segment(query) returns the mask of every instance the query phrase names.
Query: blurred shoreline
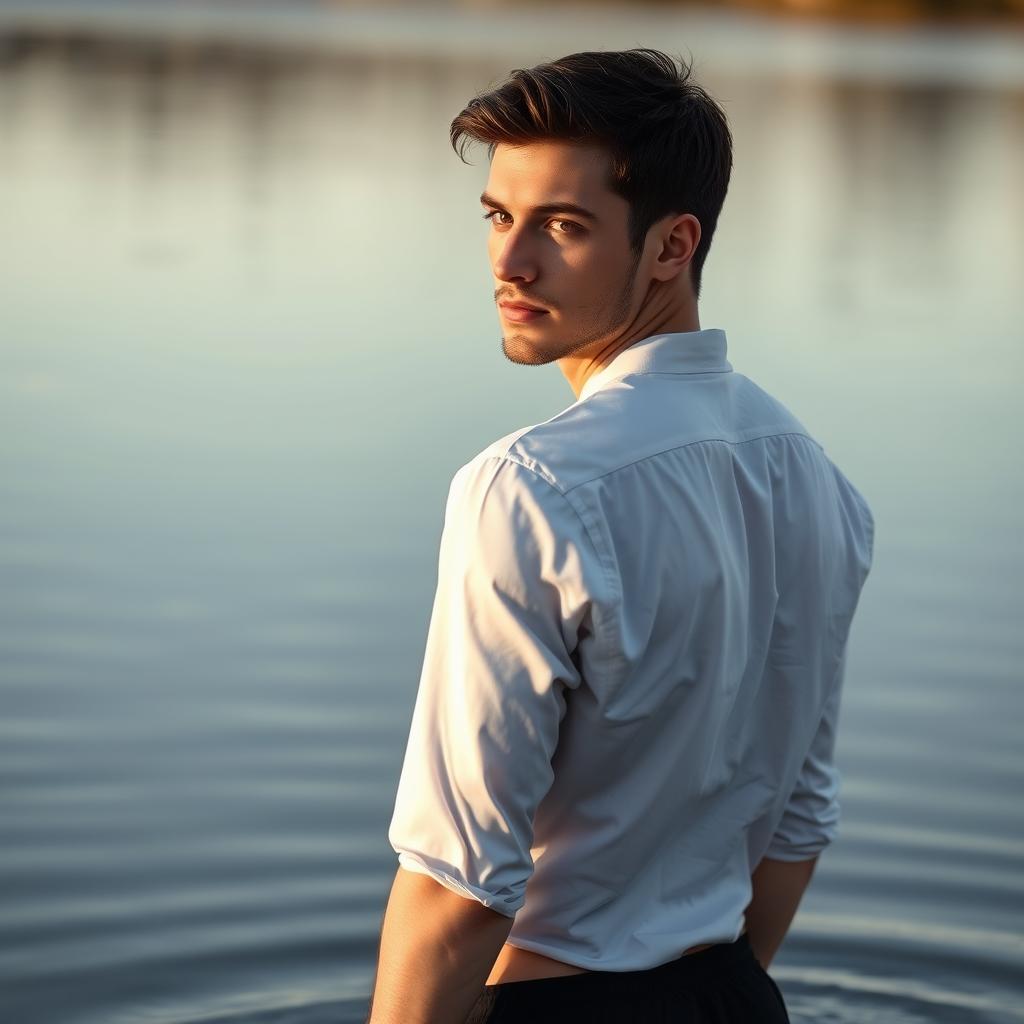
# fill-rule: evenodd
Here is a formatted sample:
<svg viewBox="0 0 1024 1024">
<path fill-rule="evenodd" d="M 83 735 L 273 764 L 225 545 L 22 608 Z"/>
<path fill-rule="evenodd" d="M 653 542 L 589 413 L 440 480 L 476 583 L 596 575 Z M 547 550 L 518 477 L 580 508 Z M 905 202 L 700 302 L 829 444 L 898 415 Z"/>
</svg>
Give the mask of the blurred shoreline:
<svg viewBox="0 0 1024 1024">
<path fill-rule="evenodd" d="M 766 10 L 767 0 L 738 0 L 738 6 L 716 7 L 662 4 L 577 6 L 504 5 L 486 2 L 361 5 L 300 0 L 284 3 L 240 1 L 221 3 L 102 0 L 94 2 L 0 0 L 0 63 L 35 45 L 50 43 L 108 56 L 117 51 L 174 51 L 182 56 L 296 52 L 332 56 L 378 58 L 540 61 L 578 50 L 651 45 L 693 53 L 699 73 L 705 68 L 735 74 L 783 74 L 961 84 L 999 88 L 1024 88 L 1024 24 L 973 19 L 969 24 L 895 21 L 863 23 L 802 16 L 795 9 L 852 8 L 835 0 L 783 0 L 788 9 Z M 870 9 L 895 11 L 897 5 L 881 0 Z"/>
<path fill-rule="evenodd" d="M 722 9 L 733 9 L 759 12 L 771 17 L 804 20 L 816 20 L 853 25 L 875 24 L 893 27 L 935 26 L 940 25 L 954 28 L 995 27 L 1024 30 L 1024 0 L 718 0 L 713 6 Z M 669 5 L 680 0 L 663 0 Z"/>
</svg>

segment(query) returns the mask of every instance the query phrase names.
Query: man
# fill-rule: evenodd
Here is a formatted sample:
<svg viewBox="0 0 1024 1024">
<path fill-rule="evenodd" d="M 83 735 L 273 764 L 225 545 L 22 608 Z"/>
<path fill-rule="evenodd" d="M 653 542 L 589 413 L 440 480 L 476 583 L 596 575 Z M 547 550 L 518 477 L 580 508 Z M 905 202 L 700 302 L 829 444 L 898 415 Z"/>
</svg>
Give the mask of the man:
<svg viewBox="0 0 1024 1024">
<path fill-rule="evenodd" d="M 451 140 L 461 157 L 467 141 L 486 142 L 491 160 L 483 205 L 505 357 L 519 364 L 558 363 L 577 400 L 550 420 L 515 431 L 481 451 L 451 481 L 441 539 L 438 582 L 418 693 L 389 838 L 400 860 L 383 921 L 371 1024 L 450 1024 L 488 1021 L 773 1022 L 789 1020 L 781 993 L 766 971 L 796 911 L 819 854 L 836 834 L 838 777 L 833 754 L 849 629 L 872 558 L 874 525 L 868 504 L 791 412 L 728 363 L 724 330 L 700 328 L 697 305 L 703 266 L 732 172 L 731 136 L 722 110 L 668 55 L 639 50 L 577 54 L 525 71 L 471 102 L 452 124 Z"/>
</svg>

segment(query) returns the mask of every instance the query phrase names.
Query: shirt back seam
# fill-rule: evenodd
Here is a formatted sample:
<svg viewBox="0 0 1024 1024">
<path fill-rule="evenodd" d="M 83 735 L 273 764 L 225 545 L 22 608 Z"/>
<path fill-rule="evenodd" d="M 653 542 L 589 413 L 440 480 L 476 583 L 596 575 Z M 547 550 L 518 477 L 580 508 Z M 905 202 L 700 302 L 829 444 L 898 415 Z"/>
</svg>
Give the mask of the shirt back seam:
<svg viewBox="0 0 1024 1024">
<path fill-rule="evenodd" d="M 737 441 L 728 438 L 708 437 L 698 439 L 669 447 L 631 461 L 581 481 L 563 490 L 552 480 L 547 480 L 564 495 L 580 487 L 663 454 L 711 441 L 720 441 L 735 446 L 769 438 L 793 436 L 805 438 L 824 452 L 823 445 L 804 431 L 781 431 L 772 433 L 763 434 Z M 514 461 L 521 461 L 510 452 L 505 455 Z M 543 475 L 548 479 L 547 473 Z"/>
</svg>

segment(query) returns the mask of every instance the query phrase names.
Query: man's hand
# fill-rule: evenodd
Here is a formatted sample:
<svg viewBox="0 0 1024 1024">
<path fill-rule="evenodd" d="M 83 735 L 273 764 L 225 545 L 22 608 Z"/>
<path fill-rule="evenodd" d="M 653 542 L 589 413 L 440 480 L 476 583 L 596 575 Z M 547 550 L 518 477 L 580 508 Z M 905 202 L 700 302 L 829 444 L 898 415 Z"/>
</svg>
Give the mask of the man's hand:
<svg viewBox="0 0 1024 1024">
<path fill-rule="evenodd" d="M 454 893 L 429 876 L 399 867 L 389 895 L 382 927 L 377 970 L 367 1024 L 462 1024 L 481 992 L 514 921 L 474 900 Z"/>
<path fill-rule="evenodd" d="M 817 856 L 801 861 L 785 861 L 763 858 L 752 875 L 752 898 L 745 911 L 745 922 L 749 940 L 754 953 L 763 968 L 767 970 L 789 928 L 814 871 L 818 858 Z"/>
</svg>

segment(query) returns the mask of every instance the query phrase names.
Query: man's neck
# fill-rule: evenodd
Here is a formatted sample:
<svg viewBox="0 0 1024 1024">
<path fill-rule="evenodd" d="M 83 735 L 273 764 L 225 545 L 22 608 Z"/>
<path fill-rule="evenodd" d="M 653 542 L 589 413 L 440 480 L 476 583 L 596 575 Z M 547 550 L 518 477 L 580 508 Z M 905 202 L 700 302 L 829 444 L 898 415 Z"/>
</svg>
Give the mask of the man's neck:
<svg viewBox="0 0 1024 1024">
<path fill-rule="evenodd" d="M 641 308 L 623 332 L 611 339 L 598 342 L 592 346 L 561 358 L 557 362 L 578 399 L 587 380 L 609 363 L 623 350 L 636 342 L 658 334 L 697 331 L 701 329 L 696 301 L 690 296 L 683 298 L 666 291 L 650 290 Z"/>
</svg>

